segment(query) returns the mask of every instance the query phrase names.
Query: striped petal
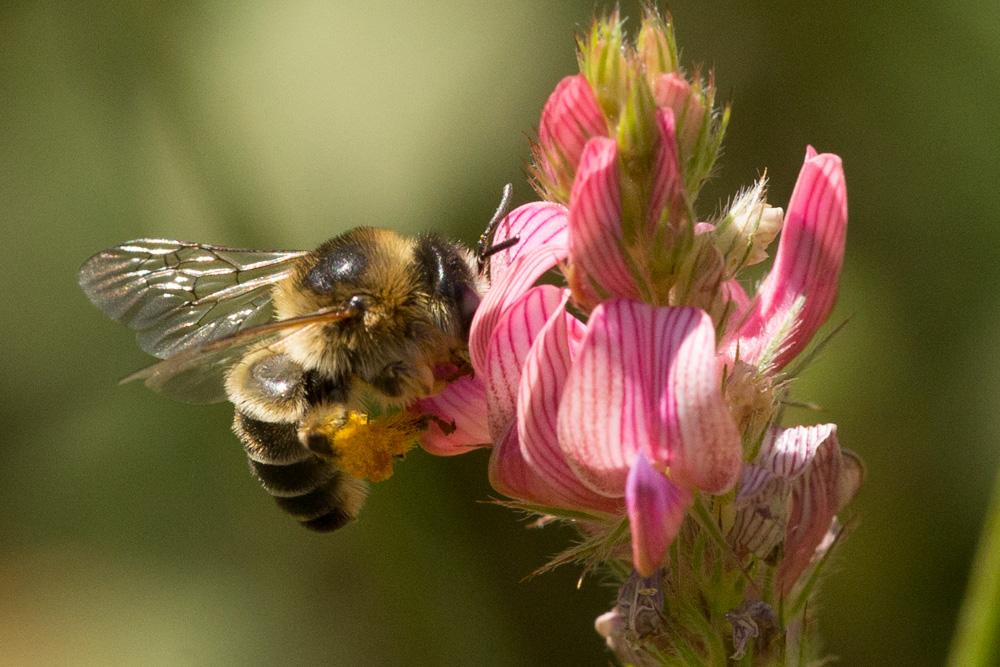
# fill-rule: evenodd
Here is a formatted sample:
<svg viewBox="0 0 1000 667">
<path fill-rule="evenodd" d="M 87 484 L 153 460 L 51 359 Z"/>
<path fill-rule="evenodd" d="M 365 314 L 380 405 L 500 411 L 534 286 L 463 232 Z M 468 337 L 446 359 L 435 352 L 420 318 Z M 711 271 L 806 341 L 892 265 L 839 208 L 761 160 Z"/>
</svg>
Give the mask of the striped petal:
<svg viewBox="0 0 1000 667">
<path fill-rule="evenodd" d="M 785 537 L 784 556 L 778 570 L 778 580 L 783 592 L 787 593 L 810 564 L 818 547 L 822 544 L 837 514 L 851 499 L 859 486 L 863 475 L 859 460 L 851 454 L 842 454 L 834 427 L 818 446 L 807 468 L 794 482 L 791 493 L 791 500 Z"/>
<path fill-rule="evenodd" d="M 585 145 L 592 136 L 608 136 L 608 127 L 592 89 L 583 74 L 564 78 L 557 86 L 547 101 L 542 112 L 539 129 L 539 142 L 536 155 L 538 167 L 547 179 L 569 188 Z"/>
<path fill-rule="evenodd" d="M 483 383 L 477 378 L 466 376 L 452 382 L 439 394 L 417 401 L 413 409 L 420 413 L 433 416 L 421 438 L 421 444 L 425 450 L 434 455 L 447 456 L 462 454 L 477 448 L 490 445 L 491 441 L 487 420 L 486 395 Z"/>
<path fill-rule="evenodd" d="M 629 517 L 634 567 L 641 576 L 650 576 L 659 568 L 663 561 L 667 550 L 680 528 L 687 508 L 691 502 L 691 495 L 686 489 L 673 483 L 670 479 L 653 467 L 643 454 L 638 454 L 628 474 L 625 491 L 627 512 Z"/>
<path fill-rule="evenodd" d="M 739 333 L 741 356 L 753 363 L 763 362 L 775 370 L 780 369 L 803 350 L 819 327 L 824 323 L 834 305 L 843 258 L 847 223 L 847 197 L 841 158 L 832 154 L 817 154 L 810 146 L 790 200 L 774 264 L 759 290 L 753 310 Z"/>
<path fill-rule="evenodd" d="M 751 304 L 749 297 L 740 283 L 736 280 L 730 280 L 720 283 L 720 296 L 722 303 L 722 314 L 725 324 L 725 330 L 729 332 L 736 331 L 747 318 Z"/>
<path fill-rule="evenodd" d="M 504 280 L 516 258 L 540 246 L 549 245 L 565 246 L 567 242 L 567 209 L 562 205 L 549 202 L 534 202 L 519 207 L 508 214 L 499 224 L 493 238 L 493 244 L 497 245 L 511 238 L 518 238 L 517 244 L 493 255 L 490 260 L 490 278 L 493 283 L 498 283 Z"/>
<path fill-rule="evenodd" d="M 559 404 L 572 361 L 571 342 L 583 337 L 585 330 L 584 324 L 564 310 L 569 294 L 564 290 L 563 302 L 539 333 L 525 359 L 518 394 L 518 439 L 523 460 L 543 479 L 557 506 L 590 508 L 608 512 L 618 512 L 622 506 L 619 500 L 596 494 L 581 482 L 565 459 L 557 438 L 557 418 Z"/>
<path fill-rule="evenodd" d="M 610 511 L 612 504 L 587 492 L 572 494 L 553 486 L 524 458 L 519 442 L 519 429 L 514 419 L 517 410 L 518 392 L 523 368 L 535 341 L 550 321 L 563 316 L 566 297 L 565 290 L 549 285 L 534 287 L 512 304 L 496 327 L 488 349 L 486 374 L 484 375 L 491 437 L 496 444 L 490 458 L 489 477 L 493 488 L 507 496 L 545 505 L 568 507 L 586 507 Z"/>
<path fill-rule="evenodd" d="M 736 498 L 737 511 L 727 538 L 739 554 L 751 552 L 762 558 L 767 558 L 784 537 L 788 511 L 788 499 L 790 491 L 790 484 L 788 480 L 776 476 L 761 466 L 752 464 L 744 466 Z"/>
<path fill-rule="evenodd" d="M 720 392 L 713 325 L 705 312 L 690 308 L 667 308 L 623 300 L 604 302 L 593 311 L 579 355 L 569 373 L 558 416 L 558 441 L 573 469 L 589 487 L 604 495 L 620 495 L 624 492 L 625 479 L 637 454 L 641 452 L 656 466 L 669 466 L 675 479 L 711 493 L 723 493 L 735 483 L 741 469 L 741 440 Z"/>
<path fill-rule="evenodd" d="M 666 219 L 676 226 L 686 213 L 684 200 L 683 179 L 679 163 L 674 112 L 670 109 L 658 109 L 656 116 L 657 124 L 660 134 L 660 141 L 654 171 L 654 182 L 648 210 L 648 222 L 651 227 L 647 230 L 648 238 L 652 239 L 656 226 L 661 219 Z"/>
<path fill-rule="evenodd" d="M 836 427 L 833 423 L 820 425 L 804 426 L 782 429 L 772 429 L 765 437 L 756 460 L 756 465 L 779 477 L 793 479 L 804 473 L 812 463 L 820 446 L 835 437 Z"/>
<path fill-rule="evenodd" d="M 744 467 L 736 500 L 738 510 L 728 539 L 740 552 L 748 550 L 766 558 L 778 543 L 784 538 L 784 556 L 779 573 L 784 592 L 789 590 L 826 542 L 835 517 L 855 495 L 863 479 L 863 466 L 854 454 L 841 450 L 837 441 L 835 424 L 825 424 L 772 430 L 766 436 L 755 462 Z"/>
<path fill-rule="evenodd" d="M 564 301 L 562 289 L 551 285 L 533 287 L 510 306 L 495 328 L 488 347 L 485 372 L 481 376 L 485 385 L 489 430 L 493 440 L 498 443 L 506 434 L 512 423 L 516 413 L 518 390 L 523 365 L 533 342 L 554 312 L 560 309 Z"/>
<path fill-rule="evenodd" d="M 480 376 L 486 372 L 486 360 L 487 350 L 496 325 L 512 304 L 528 291 L 540 277 L 567 257 L 567 247 L 555 241 L 533 248 L 514 258 L 502 280 L 495 280 L 476 310 L 470 330 L 469 345 L 470 360 L 476 373 Z"/>
<path fill-rule="evenodd" d="M 602 137 L 590 139 L 584 150 L 571 194 L 569 212 L 569 283 L 578 302 L 592 306 L 608 297 L 639 298 L 636 285 L 626 263 L 621 223 L 621 203 L 616 144 L 614 140 Z"/>
</svg>

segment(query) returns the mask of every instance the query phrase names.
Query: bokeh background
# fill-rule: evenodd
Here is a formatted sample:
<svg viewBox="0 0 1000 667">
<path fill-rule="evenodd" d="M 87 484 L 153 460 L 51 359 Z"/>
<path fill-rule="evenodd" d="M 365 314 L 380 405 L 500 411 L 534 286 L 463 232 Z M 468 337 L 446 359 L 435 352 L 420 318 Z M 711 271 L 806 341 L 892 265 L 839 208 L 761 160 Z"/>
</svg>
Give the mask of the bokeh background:
<svg viewBox="0 0 1000 667">
<path fill-rule="evenodd" d="M 349 227 L 371 223 L 409 231 L 436 229 L 471 242 L 490 215 L 502 184 L 513 181 L 518 204 L 532 198 L 522 173 L 541 106 L 558 79 L 575 69 L 573 37 L 602 3 L 586 2 L 192 2 L 170 9 L 158 2 L 6 2 L 0 10 L 0 203 L 2 290 L 0 377 L 0 664 L 352 664 L 563 665 L 607 664 L 591 620 L 608 607 L 614 592 L 590 580 L 578 591 L 573 570 L 521 581 L 571 537 L 558 529 L 530 530 L 511 512 L 488 504 L 484 452 L 446 461 L 416 452 L 373 494 L 361 521 L 336 535 L 310 535 L 280 513 L 247 473 L 226 406 L 187 407 L 115 380 L 147 362 L 126 330 L 104 319 L 77 290 L 75 269 L 91 253 L 131 237 L 168 236 L 243 246 L 307 248 Z M 735 104 L 722 171 L 705 194 L 706 211 L 768 167 L 773 202 L 786 202 L 807 143 L 844 156 L 852 226 L 837 319 L 851 322 L 799 386 L 798 396 L 818 402 L 826 411 L 798 418 L 839 422 L 842 442 L 866 459 L 870 477 L 855 506 L 863 522 L 842 550 L 823 595 L 823 636 L 844 664 L 939 665 L 944 658 L 993 477 L 1000 463 L 1000 219 L 1000 5 L 991 0 L 957 3 L 712 3 L 672 1 L 685 63 L 715 68 L 722 98 Z M 623 2 L 624 13 L 638 17 L 638 3 Z"/>
</svg>

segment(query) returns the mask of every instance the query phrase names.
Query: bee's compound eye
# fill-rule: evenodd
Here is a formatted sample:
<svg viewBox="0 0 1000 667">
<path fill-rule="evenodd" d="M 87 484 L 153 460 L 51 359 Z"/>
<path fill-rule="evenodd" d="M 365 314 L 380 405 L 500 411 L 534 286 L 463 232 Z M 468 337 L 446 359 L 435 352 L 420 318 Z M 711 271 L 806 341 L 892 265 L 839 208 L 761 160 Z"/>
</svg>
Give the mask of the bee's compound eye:
<svg viewBox="0 0 1000 667">
<path fill-rule="evenodd" d="M 352 310 L 359 312 L 363 312 L 368 307 L 369 299 L 364 295 L 353 295 L 348 302 L 348 307 Z"/>
<path fill-rule="evenodd" d="M 472 320 L 481 301 L 480 295 L 471 287 L 465 286 L 462 290 L 459 302 L 459 312 L 460 320 L 463 332 L 467 335 L 471 327 Z"/>
</svg>

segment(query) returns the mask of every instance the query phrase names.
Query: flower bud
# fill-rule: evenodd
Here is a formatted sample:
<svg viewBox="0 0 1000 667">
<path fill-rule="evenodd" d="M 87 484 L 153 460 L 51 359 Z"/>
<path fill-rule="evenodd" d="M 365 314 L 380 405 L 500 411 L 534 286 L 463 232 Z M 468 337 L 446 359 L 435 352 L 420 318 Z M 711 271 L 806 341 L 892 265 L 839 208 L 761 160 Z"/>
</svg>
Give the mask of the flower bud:
<svg viewBox="0 0 1000 667">
<path fill-rule="evenodd" d="M 654 11 L 648 11 L 642 22 L 636 42 L 636 50 L 651 84 L 658 75 L 677 71 L 679 66 L 677 48 L 672 23 L 665 21 Z"/>
<path fill-rule="evenodd" d="M 565 77 L 557 86 L 545 104 L 541 117 L 538 142 L 533 146 L 534 159 L 532 167 L 532 175 L 539 193 L 549 200 L 564 203 L 568 202 L 570 192 L 583 149 L 588 140 L 595 136 L 606 136 L 608 132 L 607 124 L 588 81 L 583 75 Z"/>
<path fill-rule="evenodd" d="M 669 108 L 674 111 L 678 132 L 678 144 L 683 159 L 689 159 L 694 153 L 706 119 L 706 105 L 702 94 L 692 86 L 688 80 L 676 71 L 658 76 L 653 83 L 653 92 L 656 105 L 661 108 Z"/>
<path fill-rule="evenodd" d="M 783 208 L 768 206 L 765 200 L 765 180 L 761 179 L 756 185 L 740 194 L 733 203 L 723 220 L 715 227 L 715 243 L 724 256 L 727 276 L 732 278 L 741 268 L 759 263 L 767 258 L 767 249 L 781 230 L 784 218 Z"/>
<path fill-rule="evenodd" d="M 617 11 L 605 17 L 595 20 L 588 35 L 579 41 L 578 59 L 581 72 L 589 82 L 606 117 L 615 118 L 621 105 L 627 94 L 629 64 L 625 55 L 624 44 L 625 38 L 621 19 Z"/>
</svg>

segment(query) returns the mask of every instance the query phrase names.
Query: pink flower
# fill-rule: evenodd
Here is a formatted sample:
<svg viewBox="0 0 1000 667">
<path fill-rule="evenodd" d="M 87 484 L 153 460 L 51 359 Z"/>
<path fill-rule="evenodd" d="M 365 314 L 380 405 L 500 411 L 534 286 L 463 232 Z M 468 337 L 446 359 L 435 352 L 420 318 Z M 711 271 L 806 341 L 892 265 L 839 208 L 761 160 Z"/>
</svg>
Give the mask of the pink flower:
<svg viewBox="0 0 1000 667">
<path fill-rule="evenodd" d="M 428 429 L 424 446 L 434 453 L 461 453 L 473 446 L 495 443 L 490 464 L 490 482 L 503 494 L 539 505 L 630 515 L 634 562 L 640 573 L 651 573 L 660 563 L 682 520 L 693 489 L 722 494 L 731 488 L 739 475 L 742 455 L 739 436 L 721 393 L 713 324 L 705 312 L 690 308 L 662 307 L 621 298 L 600 301 L 585 324 L 566 310 L 571 291 L 551 285 L 534 286 L 539 277 L 572 255 L 573 237 L 592 238 L 591 228 L 611 230 L 616 214 L 606 209 L 607 194 L 600 190 L 615 185 L 608 177 L 595 178 L 586 156 L 589 150 L 601 160 L 599 140 L 592 140 L 585 150 L 569 211 L 546 203 L 529 204 L 512 212 L 499 226 L 497 243 L 517 235 L 522 241 L 492 259 L 493 284 L 483 300 L 473 322 L 469 347 L 475 377 L 452 385 L 440 395 L 421 401 L 420 409 L 456 423 L 450 434 L 435 423 Z M 598 267 L 583 250 L 575 254 L 586 266 Z M 597 289 L 614 283 L 603 274 Z"/>
<path fill-rule="evenodd" d="M 553 562 L 583 561 L 586 569 L 630 557 L 632 568 L 613 611 L 600 617 L 596 627 L 622 662 L 657 665 L 664 656 L 713 664 L 722 657 L 715 649 L 695 655 L 718 629 L 701 610 L 723 611 L 732 628 L 729 640 L 738 658 L 750 650 L 765 663 L 783 650 L 775 637 L 804 619 L 777 619 L 770 590 L 782 601 L 813 589 L 802 584 L 840 534 L 836 517 L 859 489 L 864 472 L 858 459 L 839 445 L 834 424 L 782 427 L 777 424 L 792 381 L 805 362 L 792 366 L 830 315 L 842 266 L 847 222 L 846 191 L 840 157 L 808 150 L 786 212 L 767 203 L 765 179 L 745 191 L 715 219 L 698 221 L 694 202 L 717 157 L 729 112 L 714 107 L 714 85 L 680 70 L 671 24 L 648 10 L 634 46 L 626 43 L 617 12 L 596 22 L 580 46 L 581 74 L 561 80 L 543 109 L 532 174 L 542 201 L 519 207 L 500 223 L 494 242 L 507 249 L 491 257 L 492 284 L 479 305 L 470 331 L 469 356 L 474 373 L 417 406 L 433 417 L 423 440 L 426 449 L 443 456 L 492 445 L 488 475 L 494 488 L 530 511 L 576 523 L 584 540 Z M 759 288 L 749 295 L 740 282 L 746 267 L 763 261 L 780 231 L 774 264 Z M 786 608 L 803 609 L 801 595 Z M 689 508 L 697 520 L 685 525 Z"/>
<path fill-rule="evenodd" d="M 843 503 L 820 480 L 839 479 L 844 457 L 835 441 L 825 449 L 815 446 L 780 492 L 751 496 L 747 471 L 769 470 L 772 449 L 764 448 L 744 471 L 744 442 L 755 442 L 773 422 L 781 369 L 803 350 L 832 309 L 844 249 L 846 198 L 840 158 L 809 149 L 789 205 L 773 268 L 757 292 L 750 298 L 737 281 L 742 246 L 758 262 L 781 223 L 781 211 L 764 206 L 762 184 L 751 192 L 737 219 L 695 224 L 690 198 L 722 134 L 705 102 L 712 98 L 676 72 L 660 72 L 650 79 L 648 126 L 638 106 L 623 106 L 619 117 L 608 116 L 607 96 L 621 81 L 608 82 L 599 96 L 586 76 L 567 77 L 557 87 L 543 109 L 533 171 L 541 192 L 555 201 L 530 203 L 511 212 L 500 224 L 493 242 L 518 241 L 491 258 L 492 283 L 476 313 L 470 332 L 469 355 L 474 373 L 418 404 L 417 409 L 435 417 L 423 438 L 426 450 L 446 456 L 492 445 L 489 478 L 497 491 L 537 508 L 582 510 L 596 517 L 628 517 L 634 569 L 646 577 L 660 566 L 696 494 L 725 495 L 739 480 L 742 502 L 785 503 L 787 519 L 781 526 L 787 557 L 780 576 L 793 582 L 804 569 Z M 553 269 L 562 273 L 566 284 L 537 284 Z M 684 130 L 679 148 L 677 119 Z"/>
</svg>

